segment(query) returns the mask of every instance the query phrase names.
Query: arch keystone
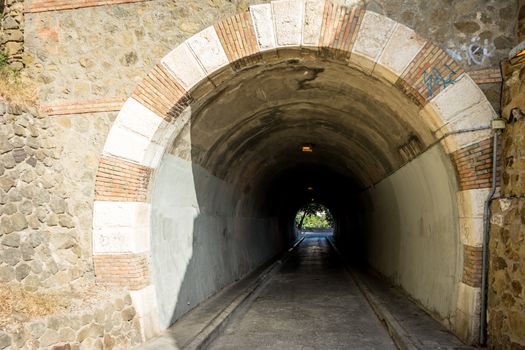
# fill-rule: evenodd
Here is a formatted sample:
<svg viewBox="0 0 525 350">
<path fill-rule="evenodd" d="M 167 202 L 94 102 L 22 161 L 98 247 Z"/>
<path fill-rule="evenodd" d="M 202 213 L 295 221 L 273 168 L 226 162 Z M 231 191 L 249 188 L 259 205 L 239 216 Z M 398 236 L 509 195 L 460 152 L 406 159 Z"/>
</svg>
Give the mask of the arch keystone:
<svg viewBox="0 0 525 350">
<path fill-rule="evenodd" d="M 276 46 L 280 47 L 291 46 L 299 46 L 302 41 L 302 28 L 304 12 L 304 2 L 296 0 L 280 0 L 276 1 L 272 1 L 271 3 L 275 29 L 276 39 Z"/>
</svg>

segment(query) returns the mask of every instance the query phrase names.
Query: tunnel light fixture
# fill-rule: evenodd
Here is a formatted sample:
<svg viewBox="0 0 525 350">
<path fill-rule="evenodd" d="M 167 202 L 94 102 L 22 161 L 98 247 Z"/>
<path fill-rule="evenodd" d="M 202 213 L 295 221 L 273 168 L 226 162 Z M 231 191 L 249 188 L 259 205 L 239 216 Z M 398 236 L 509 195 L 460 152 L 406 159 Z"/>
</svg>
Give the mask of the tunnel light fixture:
<svg viewBox="0 0 525 350">
<path fill-rule="evenodd" d="M 309 143 L 301 145 L 301 149 L 303 153 L 312 153 L 313 151 L 313 145 Z"/>
<path fill-rule="evenodd" d="M 308 187 L 307 188 L 308 191 L 313 191 L 313 187 L 310 186 Z"/>
</svg>

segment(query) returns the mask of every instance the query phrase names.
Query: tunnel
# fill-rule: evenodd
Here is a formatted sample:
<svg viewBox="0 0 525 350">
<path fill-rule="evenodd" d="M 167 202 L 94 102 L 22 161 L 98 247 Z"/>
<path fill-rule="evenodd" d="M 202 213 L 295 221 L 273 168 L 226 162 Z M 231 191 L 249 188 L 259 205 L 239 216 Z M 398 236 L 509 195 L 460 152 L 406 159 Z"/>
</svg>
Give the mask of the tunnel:
<svg viewBox="0 0 525 350">
<path fill-rule="evenodd" d="M 334 237 L 338 247 L 356 264 L 369 266 L 405 290 L 431 313 L 445 321 L 454 315 L 461 267 L 456 203 L 457 181 L 453 164 L 440 143 L 421 119 L 418 106 L 395 86 L 333 60 L 290 59 L 245 69 L 193 102 L 182 118 L 153 177 L 151 200 L 151 249 L 153 277 L 158 297 L 161 327 L 166 328 L 195 306 L 228 284 L 273 259 L 288 248 L 299 237 L 294 222 L 295 213 L 304 205 L 313 200 L 327 206 L 335 217 Z M 311 152 L 302 152 L 304 144 L 311 148 Z M 199 86 L 194 94 L 199 95 Z"/>
<path fill-rule="evenodd" d="M 146 339 L 173 325 L 191 310 L 234 283 L 274 262 L 302 237 L 293 220 L 298 210 L 309 202 L 325 205 L 334 216 L 333 243 L 350 264 L 370 271 L 403 290 L 409 298 L 465 342 L 476 342 L 479 324 L 481 233 L 483 229 L 483 205 L 490 186 L 491 122 L 496 113 L 476 83 L 445 52 L 405 26 L 373 12 L 321 2 L 286 1 L 253 6 L 247 11 L 199 32 L 168 53 L 137 86 L 120 111 L 108 135 L 98 169 L 93 219 L 93 252 L 95 274 L 100 282 L 128 286 Z M 108 273 L 108 262 L 117 255 L 125 269 Z"/>
</svg>

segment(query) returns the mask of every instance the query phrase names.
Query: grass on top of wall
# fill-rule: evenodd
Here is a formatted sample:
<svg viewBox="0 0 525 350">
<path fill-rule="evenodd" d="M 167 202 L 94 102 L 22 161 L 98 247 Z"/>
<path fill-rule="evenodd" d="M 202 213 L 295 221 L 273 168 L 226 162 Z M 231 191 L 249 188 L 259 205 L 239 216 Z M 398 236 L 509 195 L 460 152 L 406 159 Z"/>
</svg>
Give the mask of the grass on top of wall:
<svg viewBox="0 0 525 350">
<path fill-rule="evenodd" d="M 9 327 L 13 327 L 25 321 L 53 314 L 66 309 L 71 305 L 71 298 L 67 293 L 55 291 L 41 292 L 26 291 L 20 287 L 12 286 L 0 285 L 0 330 Z"/>
<path fill-rule="evenodd" d="M 8 66 L 6 54 L 0 52 L 0 100 L 3 100 L 9 103 L 21 106 L 34 107 L 37 105 L 36 95 L 36 88 L 29 78 L 19 71 L 15 71 Z"/>
</svg>

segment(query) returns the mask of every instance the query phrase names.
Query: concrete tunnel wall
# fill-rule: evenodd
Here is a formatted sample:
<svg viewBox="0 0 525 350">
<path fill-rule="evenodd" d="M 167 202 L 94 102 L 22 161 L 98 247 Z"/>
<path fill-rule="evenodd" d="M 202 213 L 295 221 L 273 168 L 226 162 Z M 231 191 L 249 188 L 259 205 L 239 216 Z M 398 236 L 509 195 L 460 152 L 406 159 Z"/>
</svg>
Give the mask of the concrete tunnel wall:
<svg viewBox="0 0 525 350">
<path fill-rule="evenodd" d="M 454 318 L 461 265 L 459 250 L 456 197 L 457 184 L 454 168 L 441 145 L 436 145 L 403 166 L 395 144 L 416 134 L 421 142 L 430 143 L 430 138 L 420 124 L 407 122 L 416 114 L 399 92 L 346 67 L 318 62 L 304 66 L 294 63 L 263 67 L 240 75 L 225 87 L 194 106 L 188 114 L 188 122 L 174 133 L 175 137 L 155 173 L 151 201 L 151 250 L 153 278 L 156 289 L 161 328 L 166 328 L 186 312 L 223 287 L 263 264 L 282 251 L 293 241 L 295 233 L 288 224 L 304 201 L 299 187 L 307 185 L 297 180 L 305 176 L 305 171 L 293 172 L 297 167 L 308 165 L 320 174 L 332 172 L 339 175 L 315 180 L 317 189 L 323 182 L 336 184 L 324 190 L 326 203 L 338 217 L 337 240 L 345 251 L 365 251 L 364 259 L 375 269 L 403 288 L 437 318 L 444 321 Z M 305 134 L 316 138 L 318 153 L 310 158 L 297 157 L 298 147 Z M 331 97 L 333 104 L 324 106 L 322 101 L 332 94 L 337 77 L 345 77 L 348 91 L 337 82 L 340 94 Z M 350 172 L 343 167 L 353 158 L 360 161 Z M 317 83 L 307 88 L 297 82 L 298 78 Z M 264 91 L 265 102 L 256 94 L 249 91 Z M 385 178 L 385 171 L 402 167 Z M 391 135 L 387 132 L 395 128 L 400 131 Z M 288 179 L 277 175 L 289 173 Z M 377 92 L 372 97 L 366 90 Z M 368 106 L 358 99 L 366 99 Z"/>
<path fill-rule="evenodd" d="M 248 216 L 240 214 L 241 199 L 234 186 L 214 176 L 199 166 L 171 154 L 165 154 L 156 177 L 152 203 L 152 229 L 154 233 L 151 238 L 153 277 L 156 288 L 159 308 L 160 326 L 166 328 L 188 311 L 229 283 L 244 276 L 252 270 L 268 261 L 287 245 L 279 234 L 275 218 Z"/>
<path fill-rule="evenodd" d="M 456 313 L 457 291 L 461 276 L 462 260 L 460 245 L 456 198 L 457 186 L 455 171 L 450 160 L 440 146 L 435 146 L 382 181 L 373 188 L 362 194 L 361 228 L 366 248 L 367 261 L 371 267 L 404 289 L 428 311 L 443 323 L 451 328 Z"/>
</svg>

